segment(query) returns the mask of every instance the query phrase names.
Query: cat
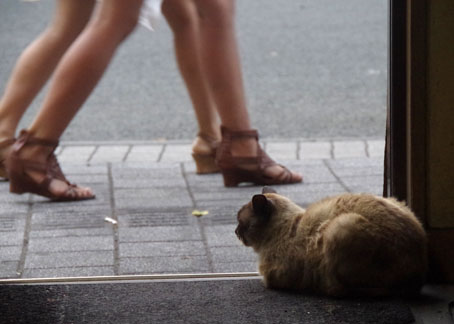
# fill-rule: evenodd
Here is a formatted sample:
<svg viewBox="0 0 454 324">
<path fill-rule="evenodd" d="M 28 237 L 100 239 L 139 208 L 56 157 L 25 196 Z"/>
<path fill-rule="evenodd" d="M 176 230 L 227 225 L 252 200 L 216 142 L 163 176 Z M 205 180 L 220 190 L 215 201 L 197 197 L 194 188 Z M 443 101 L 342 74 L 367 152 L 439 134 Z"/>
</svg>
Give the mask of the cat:
<svg viewBox="0 0 454 324">
<path fill-rule="evenodd" d="M 238 224 L 235 233 L 245 246 L 252 247 L 259 257 L 259 272 L 263 277 L 265 286 L 269 288 L 292 289 L 333 296 L 386 296 L 395 294 L 408 295 L 418 294 L 424 281 L 427 265 L 426 248 L 426 235 L 422 225 L 407 206 L 393 198 L 386 198 L 365 194 L 344 194 L 326 198 L 312 204 L 305 210 L 270 188 L 264 187 L 262 194 L 254 195 L 251 201 L 240 209 L 237 216 Z"/>
</svg>

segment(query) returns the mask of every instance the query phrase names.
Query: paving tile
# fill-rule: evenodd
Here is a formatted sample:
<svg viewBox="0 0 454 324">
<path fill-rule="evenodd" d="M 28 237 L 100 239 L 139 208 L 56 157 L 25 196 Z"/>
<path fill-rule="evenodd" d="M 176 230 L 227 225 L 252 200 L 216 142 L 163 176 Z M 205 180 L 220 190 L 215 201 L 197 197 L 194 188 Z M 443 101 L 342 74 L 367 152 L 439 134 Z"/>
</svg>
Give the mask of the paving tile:
<svg viewBox="0 0 454 324">
<path fill-rule="evenodd" d="M 334 143 L 333 141 L 334 149 L 334 158 L 336 159 L 343 158 L 356 157 L 354 158 L 362 157 L 366 157 L 366 149 L 365 142 L 363 141 L 335 141 Z"/>
<path fill-rule="evenodd" d="M 109 250 L 113 250 L 114 246 L 113 235 L 112 237 L 104 236 L 89 236 L 87 237 L 74 236 L 70 237 L 64 237 L 42 238 L 31 238 L 28 247 L 28 253 L 60 252 L 77 251 L 90 251 Z"/>
<path fill-rule="evenodd" d="M 87 165 L 73 164 L 65 162 L 62 162 L 60 165 L 64 174 L 67 176 L 70 176 L 75 174 L 88 175 L 103 174 L 107 174 L 108 169 L 106 165 L 102 164 L 94 165 Z"/>
<path fill-rule="evenodd" d="M 124 275 L 127 274 L 145 274 L 190 273 L 199 273 L 210 272 L 210 268 L 206 256 L 178 256 L 176 257 L 169 256 L 165 257 L 132 258 L 120 258 L 120 274 Z"/>
<path fill-rule="evenodd" d="M 243 244 L 239 240 L 234 232 L 237 225 L 231 224 L 233 225 L 220 225 L 205 227 L 204 230 L 206 238 L 207 243 L 210 248 L 219 247 L 232 246 L 238 248 L 242 248 Z"/>
<path fill-rule="evenodd" d="M 81 252 L 60 252 L 52 253 L 54 252 L 38 253 L 28 253 L 25 264 L 25 269 L 61 268 L 80 267 L 109 266 L 113 266 L 113 251 L 83 251 Z"/>
<path fill-rule="evenodd" d="M 1 261 L 0 259 L 0 279 L 7 279 L 16 278 L 20 275 L 17 272 L 19 261 Z"/>
<path fill-rule="evenodd" d="M 239 247 L 237 246 L 224 246 L 222 247 L 210 247 L 210 251 L 213 263 L 218 263 L 241 262 L 256 262 L 258 256 L 254 253 L 252 248 L 248 248 L 244 246 Z"/>
<path fill-rule="evenodd" d="M 114 189 L 143 188 L 172 188 L 177 187 L 182 188 L 182 190 L 186 191 L 186 182 L 182 176 L 165 178 L 161 177 L 150 177 L 137 175 L 137 177 L 115 177 L 113 182 L 114 182 Z"/>
<path fill-rule="evenodd" d="M 183 226 L 192 224 L 196 221 L 194 216 L 192 214 L 192 208 L 161 208 L 150 207 L 152 208 L 134 207 L 136 208 L 118 209 L 116 214 L 119 222 L 119 226 L 124 227 L 139 227 L 162 226 Z"/>
<path fill-rule="evenodd" d="M 143 243 L 139 242 L 135 243 L 120 243 L 120 258 L 129 257 L 161 257 L 174 256 L 172 257 L 181 256 L 204 256 L 206 253 L 203 242 L 199 241 L 181 241 L 177 242 L 147 242 Z"/>
<path fill-rule="evenodd" d="M 24 231 L 27 214 L 8 212 L 6 213 L 0 213 L 0 246 L 4 240 L 2 237 L 7 234 L 13 232 L 23 233 Z"/>
<path fill-rule="evenodd" d="M 68 277 L 75 277 L 98 276 L 114 276 L 114 271 L 112 266 L 100 266 L 98 267 L 70 267 L 66 268 L 64 267 L 56 268 L 34 269 L 24 269 L 22 277 L 25 278 L 45 278 Z"/>
<path fill-rule="evenodd" d="M 88 162 L 96 147 L 94 146 L 65 146 L 58 155 L 58 159 L 60 163 L 86 163 Z"/>
<path fill-rule="evenodd" d="M 351 176 L 362 176 L 379 175 L 383 174 L 383 159 L 379 158 L 366 158 L 362 159 L 358 158 L 352 159 L 345 159 L 331 160 L 326 162 L 331 168 L 336 175 L 340 177 Z"/>
<path fill-rule="evenodd" d="M 210 190 L 210 188 L 205 188 L 201 186 L 191 186 L 192 191 L 194 197 L 196 201 L 203 200 L 205 201 L 210 200 L 219 200 L 223 199 L 228 200 L 236 200 L 245 202 L 255 194 L 260 193 L 262 189 L 262 186 L 246 186 L 242 187 L 230 188 L 219 187 L 218 190 Z"/>
<path fill-rule="evenodd" d="M 180 162 L 168 162 L 164 163 L 158 162 L 149 162 L 145 163 L 112 163 L 112 172 L 114 176 L 118 176 L 135 177 L 139 176 L 156 177 L 173 177 L 177 174 L 181 174 L 181 169 Z"/>
<path fill-rule="evenodd" d="M 317 183 L 335 182 L 336 179 L 327 166 L 323 164 L 294 163 L 285 165 L 290 169 L 295 172 L 299 172 L 303 177 L 303 184 L 294 184 L 291 186 L 299 186 L 308 184 Z"/>
<path fill-rule="evenodd" d="M 206 187 L 210 187 L 214 186 L 216 187 L 223 188 L 223 184 L 222 175 L 219 173 L 207 174 L 199 175 L 194 172 L 190 172 L 186 171 L 186 173 L 185 177 L 191 186 L 198 185 L 200 185 Z M 186 166 L 190 163 L 186 163 L 184 165 Z"/>
<path fill-rule="evenodd" d="M 107 185 L 109 180 L 109 178 L 107 174 L 73 174 L 71 175 L 67 174 L 66 176 L 70 182 L 78 184 L 78 185 L 91 187 L 94 191 L 93 185 L 96 184 L 103 184 Z M 99 192 L 95 192 L 96 195 L 99 196 Z"/>
<path fill-rule="evenodd" d="M 266 150 L 266 151 L 273 159 L 277 161 L 282 160 L 293 160 L 297 159 L 297 143 L 295 142 L 290 142 L 286 141 L 288 142 L 267 142 L 265 146 Z"/>
<path fill-rule="evenodd" d="M 89 162 L 91 164 L 103 163 L 112 162 L 122 162 L 124 159 L 130 147 L 126 145 L 116 146 L 109 146 L 100 146 L 91 158 Z"/>
<path fill-rule="evenodd" d="M 311 159 L 328 159 L 332 158 L 331 152 L 332 150 L 332 144 L 329 142 L 299 142 L 299 154 L 298 159 L 302 160 Z"/>
<path fill-rule="evenodd" d="M 384 156 L 385 142 L 384 140 L 369 140 L 365 143 L 367 143 L 367 148 L 368 156 L 371 157 L 382 157 Z"/>
<path fill-rule="evenodd" d="M 191 154 L 192 150 L 191 148 L 191 144 L 169 144 L 165 146 L 160 162 L 173 162 L 190 161 L 192 158 Z"/>
<path fill-rule="evenodd" d="M 9 192 L 9 187 L 10 183 L 9 182 L 2 179 L 1 181 L 0 179 L 0 202 L 2 209 L 1 207 L 0 213 L 4 213 L 4 208 L 3 208 L 5 203 L 18 203 L 18 204 L 24 201 L 24 197 L 27 198 L 28 196 L 27 194 L 21 195 L 14 195 Z"/>
<path fill-rule="evenodd" d="M 258 271 L 258 267 L 257 262 L 249 262 L 246 261 L 242 262 L 236 262 L 218 263 L 214 263 L 213 266 L 213 271 L 216 273 L 227 273 L 248 272 L 256 272 Z"/>
<path fill-rule="evenodd" d="M 192 226 L 184 226 L 166 227 L 139 227 L 131 228 L 119 227 L 119 239 L 120 243 L 131 242 L 144 242 L 175 241 L 199 241 L 202 239 L 201 234 L 198 227 Z"/>
<path fill-rule="evenodd" d="M 194 161 L 192 160 L 188 161 L 182 161 L 183 166 L 184 164 L 184 169 L 186 174 L 196 174 L 196 166 Z M 206 177 L 204 176 L 210 176 L 213 174 L 204 174 L 200 176 Z"/>
<path fill-rule="evenodd" d="M 7 232 L 5 231 L 0 231 L 0 246 L 15 245 L 22 245 L 24 238 L 24 230 L 20 231 L 11 231 Z"/>
<path fill-rule="evenodd" d="M 82 210 L 78 211 L 76 208 L 73 212 L 72 210 L 57 212 L 53 212 L 51 211 L 34 213 L 32 217 L 32 226 L 31 224 L 32 231 L 49 230 L 59 230 L 82 229 L 103 228 L 109 225 L 105 221 L 105 217 L 112 217 L 110 210 L 106 209 Z"/>
<path fill-rule="evenodd" d="M 22 250 L 22 246 L 20 245 L 12 245 L 8 246 L 0 246 L 0 261 L 17 261 L 20 259 Z"/>
<path fill-rule="evenodd" d="M 128 155 L 126 159 L 126 162 L 157 162 L 160 155 L 163 149 L 163 145 L 134 145 Z"/>
<path fill-rule="evenodd" d="M 192 206 L 192 201 L 189 194 L 185 188 L 149 188 L 145 189 L 119 189 L 115 190 L 115 204 L 118 209 L 138 207 L 145 208 L 154 207 L 158 208 L 167 207 L 188 207 Z"/>
<path fill-rule="evenodd" d="M 383 192 L 383 175 L 374 175 L 370 176 L 350 177 L 342 177 L 341 179 L 344 184 L 352 191 L 350 192 L 359 193 L 369 193 L 382 196 Z"/>
<path fill-rule="evenodd" d="M 23 214 L 27 213 L 29 209 L 29 196 L 30 195 L 27 194 L 23 195 L 19 195 L 21 196 L 13 195 L 15 196 L 11 195 L 11 200 L 0 201 L 1 208 L 0 213 L 0 214 L 4 215 L 8 215 Z"/>
<path fill-rule="evenodd" d="M 237 224 L 237 213 L 241 205 L 236 202 L 232 203 L 228 206 L 217 205 L 211 206 L 208 204 L 213 202 L 206 202 L 205 205 L 203 201 L 198 205 L 198 209 L 202 211 L 207 211 L 208 213 L 207 215 L 200 217 L 201 223 L 208 226 L 221 225 Z"/>
<path fill-rule="evenodd" d="M 109 223 L 105 222 L 104 227 L 75 228 L 47 230 L 34 230 L 30 231 L 29 236 L 31 239 L 36 238 L 53 238 L 76 237 L 83 237 L 96 236 L 96 237 L 107 236 L 108 237 L 113 235 L 113 226 Z"/>
</svg>

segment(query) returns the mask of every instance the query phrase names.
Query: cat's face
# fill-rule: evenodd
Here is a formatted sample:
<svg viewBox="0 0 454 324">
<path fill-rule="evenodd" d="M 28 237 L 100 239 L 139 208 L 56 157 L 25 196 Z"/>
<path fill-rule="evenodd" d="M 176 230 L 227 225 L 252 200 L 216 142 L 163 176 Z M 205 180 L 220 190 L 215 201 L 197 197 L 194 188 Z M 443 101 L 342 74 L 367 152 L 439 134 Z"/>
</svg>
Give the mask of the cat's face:
<svg viewBox="0 0 454 324">
<path fill-rule="evenodd" d="M 238 238 L 242 241 L 244 245 L 253 247 L 262 242 L 264 231 L 269 223 L 272 214 L 274 210 L 273 204 L 268 199 L 265 195 L 265 193 L 275 193 L 275 191 L 268 187 L 264 187 L 262 193 L 262 194 L 253 196 L 252 200 L 240 209 L 237 215 L 238 225 L 235 231 Z"/>
</svg>

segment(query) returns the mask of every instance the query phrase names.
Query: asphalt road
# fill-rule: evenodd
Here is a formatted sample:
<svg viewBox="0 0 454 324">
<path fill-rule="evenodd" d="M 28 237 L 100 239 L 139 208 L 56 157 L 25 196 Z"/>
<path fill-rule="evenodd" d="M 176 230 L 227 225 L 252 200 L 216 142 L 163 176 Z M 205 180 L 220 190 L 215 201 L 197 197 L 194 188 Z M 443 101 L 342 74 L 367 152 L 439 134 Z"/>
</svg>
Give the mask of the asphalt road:
<svg viewBox="0 0 454 324">
<path fill-rule="evenodd" d="M 265 138 L 327 138 L 354 137 L 383 138 L 385 121 L 387 69 L 387 0 L 381 0 L 289 0 L 285 1 L 267 0 L 237 0 L 237 32 L 240 45 L 248 103 L 254 126 L 258 128 Z M 64 135 L 63 140 L 130 140 L 191 139 L 197 130 L 189 99 L 177 70 L 173 54 L 171 32 L 163 20 L 157 31 L 152 33 L 141 27 L 123 44 L 101 82 Z M 0 90 L 3 90 L 14 63 L 23 48 L 43 30 L 52 15 L 55 0 L 0 0 Z M 22 121 L 21 126 L 27 126 L 43 99 L 44 90 L 37 98 Z"/>
</svg>

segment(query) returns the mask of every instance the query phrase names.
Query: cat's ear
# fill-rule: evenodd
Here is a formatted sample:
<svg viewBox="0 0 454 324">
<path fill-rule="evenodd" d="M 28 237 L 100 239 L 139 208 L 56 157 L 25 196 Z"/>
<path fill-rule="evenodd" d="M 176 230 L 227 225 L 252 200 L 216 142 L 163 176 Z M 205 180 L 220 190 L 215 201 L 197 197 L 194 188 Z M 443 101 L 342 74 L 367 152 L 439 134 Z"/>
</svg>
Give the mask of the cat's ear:
<svg viewBox="0 0 454 324">
<path fill-rule="evenodd" d="M 262 194 L 269 193 L 277 193 L 277 191 L 270 187 L 266 186 L 264 186 L 262 190 Z"/>
<path fill-rule="evenodd" d="M 254 214 L 261 217 L 267 218 L 271 216 L 272 208 L 272 204 L 271 202 L 266 196 L 262 194 L 257 194 L 259 195 L 254 195 L 252 199 L 252 203 Z"/>
</svg>

